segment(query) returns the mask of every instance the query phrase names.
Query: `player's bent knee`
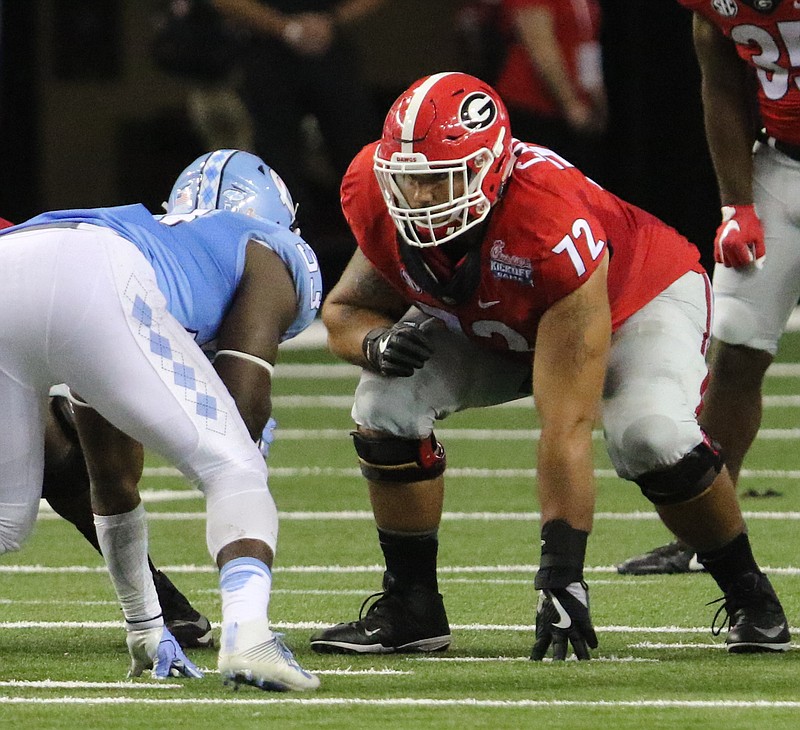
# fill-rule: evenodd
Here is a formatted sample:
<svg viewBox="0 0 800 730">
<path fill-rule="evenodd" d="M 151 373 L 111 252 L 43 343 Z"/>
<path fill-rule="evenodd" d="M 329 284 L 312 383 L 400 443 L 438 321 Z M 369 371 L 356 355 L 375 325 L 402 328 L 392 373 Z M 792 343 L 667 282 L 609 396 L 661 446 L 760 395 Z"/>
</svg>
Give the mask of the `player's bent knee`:
<svg viewBox="0 0 800 730">
<path fill-rule="evenodd" d="M 421 439 L 404 439 L 396 437 L 378 437 L 368 436 L 359 431 L 352 432 L 355 449 L 358 456 L 363 476 L 370 481 L 401 483 L 417 482 L 434 479 L 442 474 L 446 467 L 446 457 L 444 447 L 437 440 L 434 434 Z"/>
<path fill-rule="evenodd" d="M 207 514 L 206 537 L 209 552 L 215 562 L 220 551 L 227 545 L 238 540 L 247 539 L 258 540 L 265 543 L 274 554 L 276 550 L 278 530 L 278 522 L 277 509 L 264 477 L 259 475 L 253 480 L 241 478 L 240 474 L 223 484 L 205 485 L 204 490 L 207 503 Z"/>
<path fill-rule="evenodd" d="M 640 475 L 634 480 L 639 486 L 643 494 L 655 505 L 671 505 L 686 502 L 702 494 L 713 482 L 722 469 L 723 461 L 720 451 L 715 444 L 703 441 L 674 465 Z"/>
</svg>

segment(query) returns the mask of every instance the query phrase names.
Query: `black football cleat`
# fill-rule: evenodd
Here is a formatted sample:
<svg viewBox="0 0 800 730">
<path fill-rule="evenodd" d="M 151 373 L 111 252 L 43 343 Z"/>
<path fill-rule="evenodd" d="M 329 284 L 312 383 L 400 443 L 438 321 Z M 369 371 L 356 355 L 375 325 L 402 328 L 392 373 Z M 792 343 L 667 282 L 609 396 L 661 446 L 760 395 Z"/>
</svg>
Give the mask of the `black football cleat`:
<svg viewBox="0 0 800 730">
<path fill-rule="evenodd" d="M 214 642 L 211 625 L 208 619 L 193 608 L 186 597 L 179 591 L 165 574 L 160 571 L 153 570 L 154 582 L 162 610 L 165 624 L 182 648 L 209 648 L 214 646 Z"/>
<path fill-rule="evenodd" d="M 712 622 L 712 633 L 717 637 L 728 623 L 729 627 L 725 643 L 729 653 L 784 652 L 791 647 L 791 637 L 787 619 L 780 602 L 767 577 L 761 573 L 744 573 L 720 600 L 724 602 L 720 607 Z M 723 611 L 726 615 L 721 624 L 717 626 L 717 619 Z"/>
<path fill-rule="evenodd" d="M 399 586 L 392 574 L 387 571 L 384 575 L 382 592 L 369 596 L 362 604 L 358 620 L 350 623 L 341 623 L 316 633 L 311 639 L 311 648 L 318 653 L 345 654 L 380 654 L 400 652 L 424 652 L 443 651 L 450 645 L 452 638 L 441 594 L 419 586 Z M 364 612 L 368 602 L 376 597 L 376 601 Z"/>
<path fill-rule="evenodd" d="M 645 575 L 676 574 L 696 572 L 701 572 L 705 570 L 702 564 L 698 561 L 694 550 L 677 541 L 673 541 L 665 545 L 657 547 L 646 553 L 628 559 L 616 566 L 618 574 L 629 575 Z"/>
</svg>

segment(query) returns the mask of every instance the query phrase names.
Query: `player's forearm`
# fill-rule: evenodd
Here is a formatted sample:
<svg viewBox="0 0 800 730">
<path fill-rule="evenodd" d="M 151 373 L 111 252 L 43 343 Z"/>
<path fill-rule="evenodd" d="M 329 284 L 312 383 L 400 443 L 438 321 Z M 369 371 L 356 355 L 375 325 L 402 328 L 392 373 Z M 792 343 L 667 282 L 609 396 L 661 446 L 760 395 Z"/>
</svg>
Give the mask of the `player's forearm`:
<svg viewBox="0 0 800 730">
<path fill-rule="evenodd" d="M 342 26 L 346 26 L 377 10 L 380 6 L 384 4 L 384 0 L 345 0 L 334 8 L 333 14 L 337 24 Z"/>
<path fill-rule="evenodd" d="M 212 0 L 215 6 L 223 16 L 239 24 L 258 35 L 263 35 L 278 38 L 282 37 L 286 31 L 290 18 L 271 6 L 263 4 L 255 0 Z"/>
<path fill-rule="evenodd" d="M 568 114 L 570 108 L 580 103 L 577 91 L 567 71 L 566 61 L 556 39 L 553 19 L 549 10 L 537 8 L 519 11 L 516 16 L 516 29 L 533 65 L 540 75 L 551 95 L 564 113 Z"/>
<path fill-rule="evenodd" d="M 538 450 L 537 463 L 537 478 L 542 524 L 558 519 L 565 520 L 572 528 L 591 532 L 595 501 L 595 485 L 593 473 L 593 454 L 591 433 L 592 423 L 577 424 L 571 433 L 555 432 L 543 428 Z"/>
<path fill-rule="evenodd" d="M 331 352 L 337 357 L 360 367 L 368 367 L 363 351 L 363 342 L 366 335 L 371 331 L 380 327 L 389 327 L 396 321 L 383 314 L 375 311 L 345 304 L 326 302 L 322 313 L 323 321 L 328 332 L 328 346 Z"/>
<path fill-rule="evenodd" d="M 734 45 L 707 21 L 696 17 L 694 25 L 694 43 L 702 75 L 702 95 L 706 136 L 716 174 L 722 205 L 747 204 L 752 202 L 752 149 L 756 128 L 753 117 L 751 92 L 747 76 L 747 69 L 736 53 Z"/>
<path fill-rule="evenodd" d="M 752 202 L 752 146 L 754 139 L 754 132 L 747 98 L 744 90 L 737 91 L 721 90 L 704 81 L 703 86 L 704 117 L 707 141 L 714 166 L 722 205 L 748 204 Z"/>
</svg>

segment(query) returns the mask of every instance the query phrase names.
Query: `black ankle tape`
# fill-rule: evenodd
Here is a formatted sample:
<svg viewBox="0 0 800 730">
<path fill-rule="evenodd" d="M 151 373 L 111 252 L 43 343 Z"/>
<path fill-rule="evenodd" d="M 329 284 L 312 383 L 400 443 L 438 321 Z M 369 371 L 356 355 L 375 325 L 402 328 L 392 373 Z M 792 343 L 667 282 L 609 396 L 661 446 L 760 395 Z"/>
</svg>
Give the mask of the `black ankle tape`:
<svg viewBox="0 0 800 730">
<path fill-rule="evenodd" d="M 743 532 L 726 545 L 719 549 L 698 553 L 698 559 L 712 576 L 723 591 L 727 592 L 740 576 L 746 573 L 757 573 L 761 572 L 754 557 L 747 533 Z"/>
<path fill-rule="evenodd" d="M 438 531 L 417 535 L 406 535 L 385 531 L 378 528 L 379 541 L 385 560 L 387 571 L 391 573 L 401 586 L 419 585 L 438 592 L 438 584 L 436 570 L 438 550 Z"/>
<path fill-rule="evenodd" d="M 541 527 L 542 542 L 540 567 L 535 579 L 535 589 L 564 587 L 572 583 L 583 579 L 583 570 L 588 532 L 572 528 L 565 520 L 550 520 Z"/>
</svg>

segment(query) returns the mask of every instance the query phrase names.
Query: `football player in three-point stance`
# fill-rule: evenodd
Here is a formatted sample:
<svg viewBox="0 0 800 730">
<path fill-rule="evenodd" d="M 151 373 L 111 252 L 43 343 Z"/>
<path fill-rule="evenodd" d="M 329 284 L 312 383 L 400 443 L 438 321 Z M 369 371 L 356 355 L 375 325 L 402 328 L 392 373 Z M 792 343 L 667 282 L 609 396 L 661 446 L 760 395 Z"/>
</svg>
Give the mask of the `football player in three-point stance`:
<svg viewBox="0 0 800 730">
<path fill-rule="evenodd" d="M 434 424 L 454 411 L 509 401 L 532 392 L 541 421 L 537 466 L 541 519 L 541 560 L 534 586 L 540 591 L 532 659 L 565 659 L 570 643 L 579 659 L 587 659 L 597 643 L 582 569 L 595 506 L 591 429 L 600 412 L 609 453 L 619 476 L 637 483 L 667 526 L 696 550 L 723 593 L 730 625 L 725 641 L 730 652 L 787 650 L 791 639 L 784 612 L 771 584 L 755 562 L 731 480 L 717 447 L 695 420 L 706 376 L 705 353 L 711 316 L 711 291 L 695 247 L 662 222 L 602 189 L 552 150 L 512 139 L 505 108 L 496 91 L 476 78 L 460 73 L 438 73 L 415 82 L 390 108 L 381 138 L 355 158 L 342 184 L 343 209 L 360 246 L 322 309 L 333 353 L 363 368 L 353 407 L 355 447 L 368 488 L 386 566 L 382 595 L 359 619 L 322 630 L 310 639 L 315 651 L 369 653 L 442 650 L 452 639 L 435 573 L 444 484 L 445 452 L 434 433 Z"/>
<path fill-rule="evenodd" d="M 148 564 L 146 516 L 138 492 L 145 447 L 172 461 L 206 496 L 208 550 L 220 570 L 222 628 L 219 669 L 223 679 L 271 690 L 311 690 L 319 686 L 319 679 L 301 668 L 268 621 L 272 563 L 277 540 L 277 511 L 268 486 L 267 466 L 255 441 L 262 433 L 271 412 L 271 378 L 280 342 L 299 333 L 313 320 L 322 296 L 317 257 L 294 229 L 294 206 L 281 178 L 258 157 L 238 150 L 218 150 L 196 159 L 176 180 L 165 216 L 153 216 L 141 205 L 46 213 L 0 233 L 0 267 L 11 276 L 0 294 L 0 404 L 9 418 L 0 425 L 4 459 L 0 467 L 0 553 L 18 549 L 35 522 L 41 492 L 48 393 L 53 384 L 67 384 L 90 480 L 97 536 L 123 611 L 133 677 L 152 666 L 155 676 L 202 676 L 166 629 Z M 214 365 L 200 347 L 214 351 Z"/>
<path fill-rule="evenodd" d="M 45 448 L 42 496 L 56 513 L 73 524 L 96 550 L 100 551 L 91 507 L 89 479 L 75 424 L 73 408 L 65 395 L 54 395 L 50 398 L 45 435 Z M 182 648 L 213 646 L 213 636 L 210 621 L 194 608 L 183 593 L 177 589 L 167 575 L 159 570 L 149 561 L 151 571 L 166 625 Z M 13 226 L 11 222 L 0 217 L 0 229 Z"/>
<path fill-rule="evenodd" d="M 734 485 L 738 480 L 741 465 L 758 432 L 762 414 L 761 386 L 766 371 L 775 357 L 781 335 L 800 296 L 800 205 L 796 193 L 800 180 L 800 74 L 796 57 L 800 34 L 800 3 L 775 0 L 678 0 L 693 13 L 694 44 L 702 75 L 702 94 L 706 135 L 716 174 L 722 206 L 722 220 L 713 243 L 716 263 L 712 278 L 716 304 L 710 352 L 710 378 L 700 422 L 721 444 Z M 617 568 L 624 573 L 686 572 L 690 569 L 693 550 L 688 546 L 672 543 L 626 561 Z"/>
</svg>

